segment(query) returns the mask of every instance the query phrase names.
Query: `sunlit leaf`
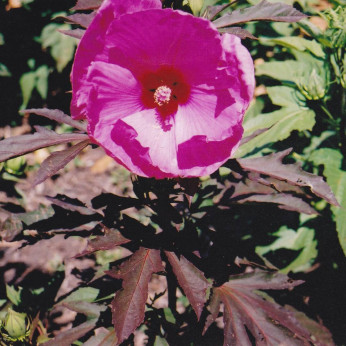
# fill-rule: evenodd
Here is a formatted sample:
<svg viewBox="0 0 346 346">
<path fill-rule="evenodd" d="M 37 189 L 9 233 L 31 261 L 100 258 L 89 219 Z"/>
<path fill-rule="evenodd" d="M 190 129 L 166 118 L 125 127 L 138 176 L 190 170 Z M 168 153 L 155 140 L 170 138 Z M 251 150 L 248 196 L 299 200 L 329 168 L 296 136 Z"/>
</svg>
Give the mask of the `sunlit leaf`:
<svg viewBox="0 0 346 346">
<path fill-rule="evenodd" d="M 314 111 L 308 108 L 290 107 L 284 107 L 279 110 L 269 113 L 264 113 L 253 118 L 244 124 L 245 132 L 247 136 L 256 131 L 259 130 L 268 128 L 268 130 L 264 131 L 239 147 L 234 156 L 235 157 L 241 157 L 251 152 L 256 148 L 260 148 L 270 143 L 281 141 L 289 137 L 292 131 L 296 130 L 297 131 L 311 130 L 315 124 L 315 115 Z"/>
<path fill-rule="evenodd" d="M 84 10 L 97 9 L 101 5 L 103 0 L 78 0 L 77 3 L 71 10 Z"/>
<path fill-rule="evenodd" d="M 189 5 L 194 15 L 197 16 L 200 12 L 203 6 L 204 0 L 188 0 Z"/>
<path fill-rule="evenodd" d="M 122 234 L 117 230 L 108 228 L 104 226 L 104 230 L 105 234 L 102 236 L 96 236 L 96 237 L 89 240 L 88 239 L 88 244 L 86 248 L 79 256 L 92 253 L 99 250 L 107 250 L 112 249 L 123 244 L 130 242 L 130 240 L 122 236 Z"/>
<path fill-rule="evenodd" d="M 324 199 L 334 205 L 339 205 L 332 191 L 326 182 L 319 176 L 303 171 L 298 164 L 283 164 L 282 159 L 290 153 L 291 149 L 287 149 L 287 150 L 261 157 L 255 158 L 238 159 L 237 160 L 244 170 L 251 171 L 273 177 L 277 179 L 286 181 L 291 184 L 303 187 L 307 187 L 316 195 Z"/>
<path fill-rule="evenodd" d="M 55 109 L 40 108 L 38 109 L 26 109 L 21 111 L 24 113 L 33 113 L 38 115 L 43 116 L 55 121 L 69 125 L 84 132 L 86 132 L 86 124 L 72 119 L 69 115 L 64 114 L 61 110 Z"/>
<path fill-rule="evenodd" d="M 313 40 L 309 40 L 301 37 L 290 36 L 288 37 L 271 38 L 269 39 L 265 38 L 261 38 L 260 41 L 262 43 L 270 43 L 274 45 L 278 44 L 288 48 L 295 49 L 300 50 L 298 51 L 303 51 L 307 50 L 316 56 L 320 58 L 325 58 L 325 54 L 322 48 L 322 47 L 317 41 Z"/>
<path fill-rule="evenodd" d="M 165 253 L 172 267 L 173 271 L 176 276 L 179 283 L 190 303 L 196 313 L 198 320 L 200 317 L 206 301 L 206 290 L 210 287 L 210 283 L 206 279 L 201 271 L 197 268 L 182 255 L 178 258 L 173 252 L 166 251 Z"/>
<path fill-rule="evenodd" d="M 85 140 L 81 142 L 72 146 L 67 149 L 60 151 L 55 152 L 51 154 L 48 158 L 43 161 L 38 172 L 35 177 L 34 184 L 35 185 L 42 183 L 42 182 L 55 174 L 64 167 L 72 160 L 85 148 L 90 144 L 90 140 Z"/>
<path fill-rule="evenodd" d="M 80 288 L 73 292 L 64 299 L 63 300 L 59 302 L 59 304 L 63 303 L 78 302 L 82 301 L 91 303 L 95 301 L 99 293 L 99 289 L 98 289 L 91 287 L 80 287 Z"/>
<path fill-rule="evenodd" d="M 58 134 L 53 131 L 45 129 L 46 128 L 37 127 L 35 128 L 39 131 L 35 133 L 19 136 L 11 137 L 0 141 L 0 161 L 5 161 L 10 158 L 20 156 L 38 149 L 64 143 L 76 141 L 87 140 L 89 136 L 82 134 L 76 133 L 72 133 Z"/>
<path fill-rule="evenodd" d="M 307 16 L 297 10 L 291 6 L 279 2 L 277 3 L 272 3 L 264 0 L 256 5 L 244 9 L 236 10 L 230 13 L 228 13 L 217 19 L 212 23 L 218 28 L 229 26 L 236 24 L 252 21 L 268 20 L 271 21 L 296 22 L 306 17 Z"/>
<path fill-rule="evenodd" d="M 48 84 L 49 70 L 48 66 L 44 65 L 41 65 L 36 71 L 36 75 L 37 79 L 36 82 L 36 88 L 42 99 L 46 99 L 47 98 L 48 90 Z"/>
<path fill-rule="evenodd" d="M 293 281 L 283 274 L 275 273 L 270 273 L 257 270 L 249 274 L 232 275 L 230 281 L 219 287 L 214 288 L 211 304 L 212 308 L 212 313 L 207 321 L 207 327 L 216 318 L 218 309 L 222 301 L 224 307 L 223 311 L 224 329 L 224 345 L 236 345 L 234 346 L 252 345 L 248 333 L 252 335 L 258 345 L 277 345 L 281 344 L 294 345 L 302 345 L 302 343 L 312 341 L 308 330 L 301 326 L 299 322 L 291 311 L 285 309 L 271 300 L 265 299 L 263 295 L 257 293 L 257 290 L 265 290 L 290 289 L 302 283 L 302 281 Z"/>
<path fill-rule="evenodd" d="M 140 248 L 130 259 L 122 264 L 118 270 L 107 272 L 112 276 L 123 280 L 122 290 L 116 293 L 114 300 L 112 302 L 112 308 L 113 322 L 119 343 L 128 338 L 142 322 L 144 318 L 145 304 L 148 297 L 148 284 L 152 274 L 163 270 L 160 254 L 159 250 L 152 250 L 144 248 Z"/>
<path fill-rule="evenodd" d="M 96 346 L 94 345 L 101 346 L 113 346 L 118 344 L 118 342 L 114 329 L 112 330 L 108 330 L 102 327 L 95 330 L 95 335 L 93 336 L 84 343 L 83 342 L 83 346 Z"/>
<path fill-rule="evenodd" d="M 220 27 L 219 32 L 223 33 L 227 33 L 235 35 L 241 38 L 242 39 L 248 38 L 253 39 L 258 39 L 247 30 L 239 27 L 224 27 L 226 28 L 221 28 Z"/>
<path fill-rule="evenodd" d="M 85 28 L 87 28 L 90 24 L 94 18 L 96 14 L 96 12 L 92 12 L 88 14 L 80 13 L 73 14 L 69 16 L 65 17 L 61 17 L 65 19 L 69 22 L 75 24 L 77 24 Z"/>
<path fill-rule="evenodd" d="M 261 195 L 259 194 L 244 198 L 239 200 L 238 203 L 254 202 L 261 203 L 271 203 L 278 204 L 279 209 L 283 209 L 303 213 L 310 215 L 317 214 L 316 210 L 312 208 L 309 204 L 305 202 L 301 199 L 291 195 L 280 193 L 282 194 L 265 194 Z"/>
<path fill-rule="evenodd" d="M 333 191 L 340 205 L 331 207 L 336 225 L 339 241 L 346 256 L 346 188 L 345 190 L 346 182 L 346 171 L 340 169 L 343 158 L 342 154 L 337 150 L 326 148 L 313 151 L 309 159 L 311 161 L 316 165 L 324 165 L 324 174 L 327 178 L 327 182 Z"/>
</svg>

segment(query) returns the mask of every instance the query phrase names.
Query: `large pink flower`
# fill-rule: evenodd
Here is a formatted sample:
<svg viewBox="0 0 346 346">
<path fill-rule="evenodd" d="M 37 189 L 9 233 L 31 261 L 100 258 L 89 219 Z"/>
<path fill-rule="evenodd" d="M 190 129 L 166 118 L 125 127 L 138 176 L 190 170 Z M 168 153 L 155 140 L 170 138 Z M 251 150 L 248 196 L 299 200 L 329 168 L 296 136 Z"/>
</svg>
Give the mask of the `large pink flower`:
<svg viewBox="0 0 346 346">
<path fill-rule="evenodd" d="M 81 41 L 76 56 L 72 73 L 73 97 L 71 110 L 75 119 L 87 117 L 89 136 L 117 161 L 138 175 L 157 178 L 202 176 L 212 173 L 228 159 L 238 146 L 243 133 L 242 120 L 253 94 L 254 84 L 254 70 L 251 56 L 238 37 L 227 34 L 221 36 L 209 21 L 178 11 L 158 9 L 161 5 L 160 0 L 136 1 L 106 0 Z M 140 7 L 133 7 L 128 11 L 119 11 L 118 3 L 138 3 Z"/>
</svg>

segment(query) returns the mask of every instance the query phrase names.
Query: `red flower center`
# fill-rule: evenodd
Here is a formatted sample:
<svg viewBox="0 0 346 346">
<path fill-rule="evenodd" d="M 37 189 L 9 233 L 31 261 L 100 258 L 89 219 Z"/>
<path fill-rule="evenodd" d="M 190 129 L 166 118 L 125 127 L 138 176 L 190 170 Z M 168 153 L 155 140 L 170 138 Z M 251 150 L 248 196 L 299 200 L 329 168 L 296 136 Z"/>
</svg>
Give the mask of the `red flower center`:
<svg viewBox="0 0 346 346">
<path fill-rule="evenodd" d="M 139 79 L 141 82 L 143 87 L 142 96 L 142 101 L 145 107 L 150 108 L 156 108 L 162 116 L 166 116 L 176 112 L 179 104 L 183 104 L 187 102 L 190 93 L 190 89 L 183 77 L 181 73 L 170 67 L 163 67 L 158 70 L 159 71 L 146 73 Z"/>
</svg>

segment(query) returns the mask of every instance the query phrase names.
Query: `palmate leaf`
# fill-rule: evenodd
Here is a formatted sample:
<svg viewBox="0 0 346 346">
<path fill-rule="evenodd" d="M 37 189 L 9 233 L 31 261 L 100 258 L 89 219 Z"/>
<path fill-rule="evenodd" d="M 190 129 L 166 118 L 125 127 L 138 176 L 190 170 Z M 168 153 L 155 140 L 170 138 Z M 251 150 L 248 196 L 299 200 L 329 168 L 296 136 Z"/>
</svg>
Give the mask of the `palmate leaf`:
<svg viewBox="0 0 346 346">
<path fill-rule="evenodd" d="M 109 227 L 103 226 L 104 232 L 105 234 L 102 236 L 96 236 L 96 237 L 89 240 L 86 249 L 77 257 L 92 253 L 96 251 L 103 250 L 107 250 L 112 249 L 123 244 L 130 242 L 130 240 L 126 238 L 117 230 L 108 228 Z"/>
<path fill-rule="evenodd" d="M 63 168 L 81 152 L 85 148 L 90 144 L 90 140 L 85 140 L 78 143 L 65 150 L 55 152 L 48 157 L 48 158 L 43 161 L 38 172 L 37 173 L 34 182 L 34 186 L 41 183 L 50 177 L 56 174 L 59 170 Z"/>
<path fill-rule="evenodd" d="M 37 126 L 34 128 L 38 131 L 36 133 L 13 137 L 8 138 L 0 141 L 0 162 L 5 161 L 9 159 L 29 153 L 38 149 L 55 145 L 69 142 L 85 140 L 89 138 L 86 134 L 74 133 L 57 134 L 55 132 L 42 127 Z"/>
<path fill-rule="evenodd" d="M 204 276 L 202 272 L 197 268 L 182 255 L 178 258 L 173 252 L 164 251 L 172 267 L 173 271 L 177 278 L 179 283 L 190 303 L 192 307 L 196 313 L 198 321 L 200 317 L 206 301 L 206 293 L 207 289 L 211 286 Z"/>
<path fill-rule="evenodd" d="M 242 39 L 249 38 L 254 39 L 258 39 L 247 30 L 239 27 L 227 27 L 225 28 L 221 28 L 220 27 L 219 32 L 223 33 L 227 33 L 235 35 L 241 38 Z"/>
<path fill-rule="evenodd" d="M 85 123 L 74 120 L 68 115 L 62 112 L 61 110 L 55 109 L 40 108 L 38 109 L 27 109 L 20 111 L 23 113 L 31 113 L 46 117 L 46 118 L 62 123 L 69 125 L 81 131 L 86 132 L 87 131 L 87 127 Z"/>
<path fill-rule="evenodd" d="M 307 16 L 297 10 L 291 6 L 279 2 L 277 3 L 272 3 L 264 0 L 256 5 L 244 9 L 236 10 L 230 13 L 228 13 L 213 21 L 213 24 L 218 28 L 230 26 L 236 24 L 245 23 L 251 21 L 271 21 L 292 22 L 296 22 L 306 17 Z"/>
<path fill-rule="evenodd" d="M 88 28 L 89 24 L 90 25 L 96 14 L 96 11 L 95 11 L 88 14 L 83 13 L 79 13 L 73 14 L 67 17 L 63 16 L 61 17 L 64 18 L 68 22 L 73 24 L 77 24 L 84 28 Z"/>
<path fill-rule="evenodd" d="M 224 331 L 224 345 L 244 346 L 248 346 L 252 345 L 248 333 L 252 335 L 258 345 L 301 345 L 308 344 L 312 339 L 309 331 L 304 326 L 303 328 L 292 311 L 287 310 L 271 300 L 266 300 L 265 296 L 255 291 L 260 290 L 273 290 L 290 289 L 302 283 L 302 281 L 294 281 L 282 274 L 265 272 L 260 270 L 256 270 L 249 274 L 232 275 L 230 281 L 219 287 L 214 288 L 210 306 L 211 315 L 208 316 L 204 331 L 204 333 L 218 315 L 220 305 L 222 302 L 224 306 L 223 313 L 223 319 L 225 324 Z"/>
<path fill-rule="evenodd" d="M 88 10 L 95 9 L 99 8 L 102 3 L 103 0 L 78 0 L 76 4 L 71 10 Z"/>
<path fill-rule="evenodd" d="M 141 248 L 132 255 L 130 259 L 122 264 L 118 270 L 109 271 L 108 274 L 117 279 L 123 279 L 122 290 L 116 293 L 114 300 L 112 302 L 112 308 L 113 322 L 119 343 L 127 339 L 142 322 L 144 319 L 145 304 L 148 297 L 148 284 L 152 274 L 164 270 L 160 256 L 159 250 L 154 250 Z"/>
<path fill-rule="evenodd" d="M 292 149 L 287 149 L 287 150 L 261 157 L 256 158 L 236 159 L 242 168 L 246 171 L 254 172 L 278 179 L 300 187 L 307 187 L 316 195 L 324 199 L 333 205 L 338 205 L 338 202 L 328 184 L 324 181 L 322 177 L 303 171 L 298 164 L 283 164 L 282 162 L 283 158 L 289 154 Z"/>
</svg>

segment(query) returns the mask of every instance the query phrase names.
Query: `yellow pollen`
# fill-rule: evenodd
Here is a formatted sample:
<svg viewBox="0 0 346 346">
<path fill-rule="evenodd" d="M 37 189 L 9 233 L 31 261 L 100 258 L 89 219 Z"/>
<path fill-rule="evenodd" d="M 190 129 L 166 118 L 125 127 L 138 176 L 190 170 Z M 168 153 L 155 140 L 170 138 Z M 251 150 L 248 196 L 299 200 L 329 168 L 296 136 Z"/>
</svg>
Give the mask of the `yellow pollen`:
<svg viewBox="0 0 346 346">
<path fill-rule="evenodd" d="M 160 106 L 161 106 L 168 103 L 170 101 L 171 97 L 172 90 L 167 86 L 165 85 L 161 85 L 163 86 L 158 87 L 155 92 L 154 95 L 154 101 Z"/>
</svg>

